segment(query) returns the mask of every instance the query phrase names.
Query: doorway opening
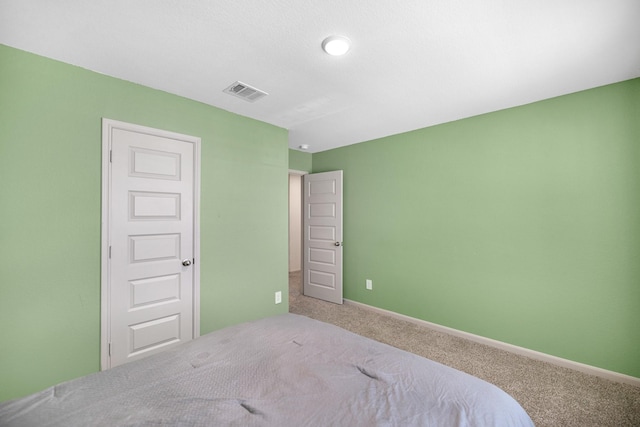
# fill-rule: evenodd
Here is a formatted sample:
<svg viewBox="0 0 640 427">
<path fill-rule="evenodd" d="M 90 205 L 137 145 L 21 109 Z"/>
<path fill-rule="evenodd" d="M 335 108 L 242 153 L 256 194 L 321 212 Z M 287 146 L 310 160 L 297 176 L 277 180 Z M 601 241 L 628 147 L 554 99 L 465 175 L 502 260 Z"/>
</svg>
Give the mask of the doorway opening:
<svg viewBox="0 0 640 427">
<path fill-rule="evenodd" d="M 300 281 L 302 273 L 303 239 L 303 225 L 302 221 L 303 205 L 302 193 L 303 187 L 303 176 L 309 172 L 303 171 L 289 170 L 289 267 L 289 292 L 295 291 L 300 292 L 298 289 L 291 289 L 292 283 L 296 284 Z"/>
<path fill-rule="evenodd" d="M 289 277 L 295 279 L 296 271 L 302 285 L 302 294 L 308 296 L 339 304 L 343 304 L 343 274 L 342 270 L 343 260 L 343 216 L 342 212 L 343 198 L 343 170 L 338 170 L 314 174 L 300 173 L 296 174 L 290 172 L 289 193 L 290 214 L 289 219 L 290 230 L 289 235 Z M 294 291 L 290 283 L 289 296 Z"/>
<path fill-rule="evenodd" d="M 308 172 L 290 170 L 289 173 L 289 272 L 299 272 L 302 268 L 302 244 L 303 240 L 302 229 L 302 186 L 303 176 Z"/>
</svg>

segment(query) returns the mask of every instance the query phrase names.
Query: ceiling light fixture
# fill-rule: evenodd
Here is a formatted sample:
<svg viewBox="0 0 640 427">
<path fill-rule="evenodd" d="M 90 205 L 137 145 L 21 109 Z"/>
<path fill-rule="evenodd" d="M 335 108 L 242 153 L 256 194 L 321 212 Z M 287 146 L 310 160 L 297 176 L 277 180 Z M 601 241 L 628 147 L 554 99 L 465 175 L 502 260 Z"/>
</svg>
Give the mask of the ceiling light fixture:
<svg viewBox="0 0 640 427">
<path fill-rule="evenodd" d="M 307 150 L 311 147 L 307 144 L 303 144 L 298 147 L 302 150 Z"/>
<path fill-rule="evenodd" d="M 322 43 L 322 48 L 326 53 L 334 56 L 338 56 L 346 54 L 350 48 L 351 42 L 349 38 L 342 36 L 336 35 L 334 36 L 330 36 L 324 39 Z"/>
</svg>

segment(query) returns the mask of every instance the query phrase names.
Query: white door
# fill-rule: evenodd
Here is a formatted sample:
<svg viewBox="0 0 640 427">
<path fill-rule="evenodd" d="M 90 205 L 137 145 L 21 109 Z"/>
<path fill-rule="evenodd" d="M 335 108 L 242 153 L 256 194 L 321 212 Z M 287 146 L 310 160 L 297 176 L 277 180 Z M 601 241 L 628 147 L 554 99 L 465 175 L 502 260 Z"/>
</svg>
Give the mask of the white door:
<svg viewBox="0 0 640 427">
<path fill-rule="evenodd" d="M 342 170 L 329 172 L 304 175 L 304 182 L 303 209 L 304 219 L 303 223 L 304 233 L 303 251 L 304 255 L 303 264 L 303 291 L 305 295 L 339 304 L 343 304 L 342 261 L 343 250 L 342 207 Z"/>
<path fill-rule="evenodd" d="M 103 119 L 103 144 L 109 149 L 108 182 L 105 218 L 106 228 L 107 252 L 103 290 L 103 346 L 103 370 L 153 354 L 194 338 L 198 333 L 198 310 L 197 249 L 197 192 L 197 159 L 199 139 L 149 128 Z"/>
</svg>

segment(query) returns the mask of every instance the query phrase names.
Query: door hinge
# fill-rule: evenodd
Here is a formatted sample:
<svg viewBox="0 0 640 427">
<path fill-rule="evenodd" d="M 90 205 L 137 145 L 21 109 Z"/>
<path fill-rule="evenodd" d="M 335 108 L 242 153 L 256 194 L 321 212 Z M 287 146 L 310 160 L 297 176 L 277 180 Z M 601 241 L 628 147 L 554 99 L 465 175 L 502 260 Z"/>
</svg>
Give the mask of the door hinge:
<svg viewBox="0 0 640 427">
<path fill-rule="evenodd" d="M 108 251 L 108 258 L 111 259 L 111 248 L 113 247 L 109 246 Z"/>
<path fill-rule="evenodd" d="M 108 346 L 108 355 L 111 356 L 111 343 L 109 343 Z"/>
<path fill-rule="evenodd" d="M 112 150 L 110 150 L 109 155 L 109 161 L 111 164 L 112 160 Z"/>
</svg>

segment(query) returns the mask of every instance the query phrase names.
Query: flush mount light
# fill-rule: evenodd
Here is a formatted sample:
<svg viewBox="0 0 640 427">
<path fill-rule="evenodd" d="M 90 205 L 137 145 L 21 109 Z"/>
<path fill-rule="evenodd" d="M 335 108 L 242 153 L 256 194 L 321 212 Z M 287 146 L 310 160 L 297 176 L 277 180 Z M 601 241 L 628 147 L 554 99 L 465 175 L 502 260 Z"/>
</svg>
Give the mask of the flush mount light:
<svg viewBox="0 0 640 427">
<path fill-rule="evenodd" d="M 325 52 L 329 54 L 334 56 L 338 56 L 346 54 L 350 50 L 351 41 L 347 37 L 341 36 L 335 35 L 337 36 L 330 36 L 324 39 L 322 43 L 322 47 Z"/>
<path fill-rule="evenodd" d="M 307 144 L 303 144 L 298 147 L 302 150 L 307 150 L 311 147 Z"/>
</svg>

